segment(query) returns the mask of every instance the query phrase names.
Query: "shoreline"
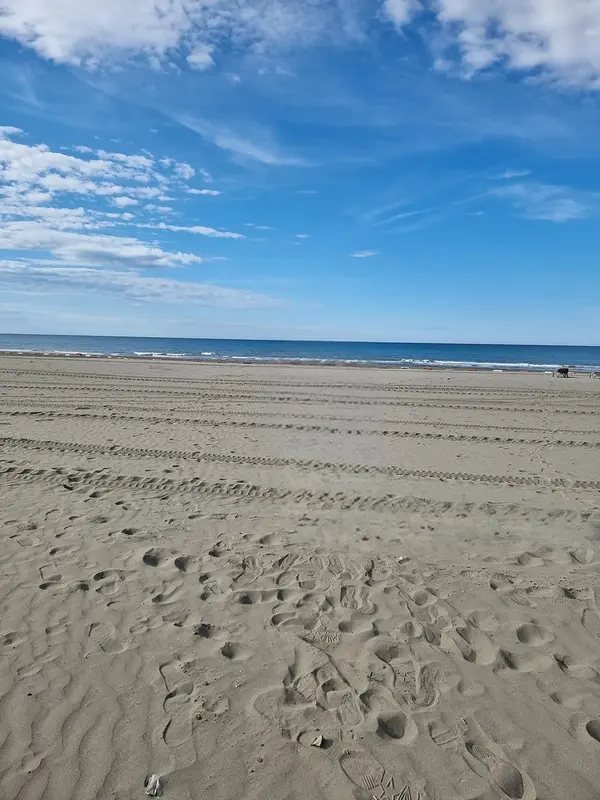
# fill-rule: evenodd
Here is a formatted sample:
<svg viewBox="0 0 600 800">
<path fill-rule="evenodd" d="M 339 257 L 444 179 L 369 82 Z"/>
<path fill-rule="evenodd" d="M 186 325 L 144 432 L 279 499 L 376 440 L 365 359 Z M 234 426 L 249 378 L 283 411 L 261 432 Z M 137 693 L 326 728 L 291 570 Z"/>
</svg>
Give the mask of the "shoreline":
<svg viewBox="0 0 600 800">
<path fill-rule="evenodd" d="M 38 359 L 94 360 L 111 362 L 120 361 L 148 363 L 160 362 L 173 363 L 210 364 L 234 366 L 263 366 L 324 367 L 411 371 L 464 372 L 550 375 L 557 369 L 544 366 L 525 368 L 517 365 L 509 366 L 426 364 L 407 364 L 361 360 L 292 358 L 214 357 L 157 354 L 145 356 L 137 354 L 105 354 L 80 352 L 66 353 L 54 353 L 43 351 L 21 351 L 0 349 L 0 356 L 7 357 Z M 569 366 L 571 376 L 584 377 L 592 374 L 596 370 Z"/>
</svg>

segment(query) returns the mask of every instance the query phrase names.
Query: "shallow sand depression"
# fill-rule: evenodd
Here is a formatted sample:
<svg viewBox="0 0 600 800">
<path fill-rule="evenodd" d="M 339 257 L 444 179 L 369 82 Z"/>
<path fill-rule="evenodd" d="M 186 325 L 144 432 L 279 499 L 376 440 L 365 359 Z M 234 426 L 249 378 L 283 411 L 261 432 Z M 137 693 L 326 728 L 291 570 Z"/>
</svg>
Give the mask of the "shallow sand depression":
<svg viewBox="0 0 600 800">
<path fill-rule="evenodd" d="M 126 800 L 144 796 L 144 779 L 158 774 L 164 797 L 179 800 L 499 800 L 597 800 L 600 793 L 600 381 L 524 374 L 175 363 L 156 361 L 0 357 L 0 796 L 4 800 Z"/>
</svg>

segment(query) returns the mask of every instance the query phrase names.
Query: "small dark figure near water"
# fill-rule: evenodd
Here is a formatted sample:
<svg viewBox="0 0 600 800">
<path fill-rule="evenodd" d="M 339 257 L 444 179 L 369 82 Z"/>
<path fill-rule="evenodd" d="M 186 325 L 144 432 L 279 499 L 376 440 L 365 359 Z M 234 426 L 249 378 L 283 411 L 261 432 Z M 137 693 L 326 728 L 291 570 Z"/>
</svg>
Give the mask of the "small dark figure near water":
<svg viewBox="0 0 600 800">
<path fill-rule="evenodd" d="M 569 376 L 569 368 L 567 367 L 561 367 L 556 370 L 552 375 L 564 378 L 568 378 Z"/>
</svg>

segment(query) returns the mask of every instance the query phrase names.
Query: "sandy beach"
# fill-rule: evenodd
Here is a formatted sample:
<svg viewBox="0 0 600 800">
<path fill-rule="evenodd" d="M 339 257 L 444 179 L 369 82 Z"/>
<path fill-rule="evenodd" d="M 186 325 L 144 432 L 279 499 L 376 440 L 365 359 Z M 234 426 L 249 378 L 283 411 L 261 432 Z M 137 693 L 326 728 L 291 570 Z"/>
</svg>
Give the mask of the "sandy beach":
<svg viewBox="0 0 600 800">
<path fill-rule="evenodd" d="M 145 776 L 158 774 L 165 799 L 181 800 L 598 800 L 600 784 L 600 380 L 534 374 L 209 364 L 2 356 L 0 365 L 0 797 L 5 800 L 124 800 L 144 796 Z"/>
</svg>

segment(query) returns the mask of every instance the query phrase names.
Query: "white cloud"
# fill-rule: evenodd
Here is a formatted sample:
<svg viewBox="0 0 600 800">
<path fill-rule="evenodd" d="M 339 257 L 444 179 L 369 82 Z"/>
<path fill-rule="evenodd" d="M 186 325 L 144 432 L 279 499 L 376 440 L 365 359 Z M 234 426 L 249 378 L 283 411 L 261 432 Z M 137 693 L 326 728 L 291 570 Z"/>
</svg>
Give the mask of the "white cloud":
<svg viewBox="0 0 600 800">
<path fill-rule="evenodd" d="M 103 195 L 110 195 L 117 194 L 123 191 L 123 187 L 118 185 L 105 182 L 94 182 L 89 180 L 85 180 L 73 175 L 62 175 L 55 173 L 48 173 L 50 174 L 41 175 L 34 181 L 41 187 L 51 193 L 66 193 L 88 195 L 92 194 Z"/>
<path fill-rule="evenodd" d="M 13 136 L 19 135 L 23 133 L 22 129 L 16 127 L 10 126 L 0 126 L 0 138 L 7 138 Z"/>
<path fill-rule="evenodd" d="M 497 64 L 534 75 L 541 73 L 551 80 L 569 85 L 588 86 L 600 89 L 600 0 L 380 0 L 376 5 L 347 0 L 313 0 L 304 4 L 295 0 L 111 0 L 87 3 L 77 0 L 0 0 L 0 36 L 16 39 L 49 60 L 94 68 L 116 65 L 122 59 L 145 56 L 153 66 L 185 58 L 190 68 L 211 69 L 217 46 L 245 48 L 258 53 L 331 41 L 364 41 L 376 16 L 389 20 L 400 30 L 417 17 L 436 45 L 443 40 L 447 45 L 437 60 L 440 65 L 454 62 L 457 51 L 463 70 L 470 74 Z"/>
<path fill-rule="evenodd" d="M 0 129 L 0 192 L 15 198 L 36 191 L 42 195 L 61 193 L 104 196 L 119 195 L 140 196 L 146 198 L 165 198 L 165 188 L 169 186 L 169 178 L 157 171 L 154 162 L 148 155 L 115 153 L 78 146 L 77 152 L 94 157 L 83 158 L 52 151 L 44 144 L 29 145 L 11 140 L 19 129 L 5 127 Z M 188 165 L 173 161 L 173 167 L 178 177 L 193 175 L 193 169 Z M 160 185 L 140 186 L 154 181 Z M 124 185 L 131 182 L 135 185 Z"/>
<path fill-rule="evenodd" d="M 418 9 L 420 4 L 414 0 L 384 0 L 383 5 L 383 12 L 396 26 L 404 26 Z"/>
<path fill-rule="evenodd" d="M 243 136 L 227 130 L 222 130 L 214 133 L 212 137 L 208 134 L 216 146 L 244 159 L 253 160 L 272 166 L 308 166 L 304 159 L 283 153 L 274 142 L 261 142 L 253 141 Z"/>
<path fill-rule="evenodd" d="M 122 237 L 100 234 L 91 234 L 55 229 L 42 222 L 30 221 L 0 223 L 0 249 L 24 251 L 28 250 L 45 251 L 64 264 L 96 266 L 122 266 L 173 267 L 200 263 L 204 260 L 195 254 L 166 252 L 156 245 L 150 245 L 131 237 Z"/>
<path fill-rule="evenodd" d="M 80 157 L 53 152 L 44 144 L 26 145 L 8 138 L 18 135 L 17 129 L 2 127 L 0 134 L 0 250 L 30 253 L 30 267 L 41 270 L 52 267 L 58 269 L 99 267 L 115 270 L 128 270 L 193 266 L 203 263 L 204 259 L 192 252 L 166 250 L 158 241 L 147 242 L 135 236 L 112 235 L 111 227 L 127 225 L 131 228 L 187 233 L 222 239 L 243 239 L 242 234 L 200 225 L 193 226 L 139 223 L 130 212 L 120 213 L 113 209 L 135 208 L 141 200 L 149 201 L 143 211 L 162 215 L 174 213 L 173 207 L 152 202 L 170 200 L 165 190 L 188 191 L 183 181 L 195 176 L 195 170 L 189 164 L 171 159 L 155 162 L 150 154 L 131 155 L 79 147 Z M 71 207 L 73 199 L 83 197 L 94 200 L 86 207 Z M 52 203 L 57 195 L 66 195 L 68 199 L 64 204 Z M 40 276 L 59 276 L 67 273 L 45 271 Z M 158 185 L 139 186 L 139 177 Z M 211 296 L 206 286 L 198 297 Z M 216 190 L 199 190 L 218 195 Z M 131 295 L 133 284 L 127 290 Z"/>
<path fill-rule="evenodd" d="M 165 251 L 157 242 L 148 243 L 133 236 L 126 237 L 111 235 L 106 230 L 115 226 L 127 224 L 134 228 L 189 233 L 215 238 L 244 239 L 242 234 L 200 225 L 194 226 L 136 223 L 132 213 L 118 213 L 106 205 L 98 207 L 97 197 L 120 210 L 138 206 L 141 199 L 149 202 L 144 210 L 164 215 L 174 213 L 173 207 L 152 202 L 170 200 L 164 189 L 188 190 L 180 181 L 195 176 L 195 171 L 189 164 L 171 159 L 161 159 L 160 168 L 168 171 L 172 177 L 166 178 L 149 154 L 133 155 L 77 148 L 84 158 L 53 152 L 44 144 L 26 145 L 10 140 L 17 129 L 0 128 L 0 250 L 35 251 L 34 258 L 40 263 L 52 263 L 51 258 L 64 265 L 123 267 L 171 267 L 203 263 L 203 259 L 193 253 Z M 55 196 L 64 194 L 71 198 L 90 195 L 95 201 L 86 208 L 51 203 Z M 162 185 L 138 186 L 136 179 L 141 174 Z M 111 182 L 117 176 L 122 183 Z M 48 254 L 40 259 L 40 252 Z"/>
<path fill-rule="evenodd" d="M 129 206 L 133 206 L 138 204 L 138 200 L 125 196 L 121 196 L 113 199 L 113 204 L 120 208 L 124 208 Z"/>
<path fill-rule="evenodd" d="M 496 176 L 493 176 L 494 179 L 502 179 L 509 180 L 522 177 L 526 177 L 532 174 L 530 170 L 524 169 L 507 169 L 502 173 Z"/>
<path fill-rule="evenodd" d="M 101 293 L 142 302 L 188 303 L 199 305 L 234 308 L 270 307 L 278 303 L 273 299 L 256 293 L 208 284 L 180 281 L 169 279 L 143 276 L 134 271 L 123 272 L 111 270 L 57 266 L 34 266 L 15 261 L 0 261 L 0 285 L 12 291 L 63 293 L 69 294 L 78 293 L 95 295 Z"/>
<path fill-rule="evenodd" d="M 49 225 L 58 230 L 70 230 L 97 229 L 109 225 L 95 214 L 88 212 L 82 208 L 72 208 L 27 204 L 20 201 L 12 203 L 6 201 L 0 205 L 0 247 L 2 243 L 2 232 L 5 224 L 18 220 L 34 220 Z M 109 217 L 108 213 L 100 216 Z"/>
<path fill-rule="evenodd" d="M 195 195 L 216 196 L 221 195 L 221 192 L 217 190 L 207 189 L 192 189 L 187 190 L 189 194 Z"/>
<path fill-rule="evenodd" d="M 32 205 L 37 205 L 43 203 L 49 202 L 53 196 L 50 192 L 46 192 L 38 190 L 33 190 L 24 194 L 24 200 Z"/>
<path fill-rule="evenodd" d="M 496 189 L 491 194 L 496 197 L 509 201 L 525 218 L 561 223 L 597 215 L 600 210 L 600 195 L 582 192 L 578 192 L 567 187 L 537 183 L 516 183 Z"/>
<path fill-rule="evenodd" d="M 166 202 L 169 198 L 164 194 L 164 190 L 158 187 L 151 187 L 129 188 L 128 186 L 127 191 L 131 194 L 148 199 L 159 199 Z"/>
<path fill-rule="evenodd" d="M 551 80 L 570 85 L 587 85 L 600 89 L 600 0 L 438 0 L 438 19 L 444 27 L 452 45 L 458 45 L 466 71 L 475 72 L 495 64 L 503 64 L 512 69 L 529 72 L 542 70 Z"/>
<path fill-rule="evenodd" d="M 363 250 L 361 251 L 357 251 L 351 254 L 350 253 L 351 257 L 356 258 L 368 258 L 377 255 L 379 251 L 367 250 Z"/>
<path fill-rule="evenodd" d="M 12 141 L 19 129 L 5 127 L 0 129 L 0 164 L 2 168 L 1 181 L 30 182 L 36 181 L 42 176 L 53 174 L 65 177 L 69 176 L 83 180 L 115 179 L 126 180 L 148 179 L 153 162 L 145 157 L 99 151 L 99 157 L 84 159 L 62 153 L 53 152 L 44 144 L 31 145 Z M 77 148 L 81 153 L 83 148 Z"/>
<path fill-rule="evenodd" d="M 84 3 L 79 0 L 0 0 L 0 35 L 13 38 L 36 50 L 39 55 L 57 62 L 81 65 L 93 68 L 134 56 L 146 56 L 152 64 L 159 64 L 181 47 L 187 52 L 190 66 L 202 69 L 211 68 L 213 42 L 230 42 L 260 50 L 266 46 L 305 45 L 323 38 L 330 38 L 339 26 L 334 23 L 348 16 L 348 11 L 327 0 L 318 0 L 305 4 L 292 0 L 164 0 L 106 0 L 102 2 Z"/>
<path fill-rule="evenodd" d="M 309 166 L 308 162 L 303 159 L 284 152 L 278 144 L 268 130 L 255 126 L 249 131 L 238 133 L 226 127 L 207 121 L 183 115 L 176 118 L 178 123 L 197 133 L 207 140 L 212 142 L 215 146 L 229 152 L 240 161 L 257 161 L 264 164 L 274 166 Z"/>
<path fill-rule="evenodd" d="M 135 227 L 144 228 L 149 228 L 159 230 L 166 230 L 174 232 L 182 232 L 200 235 L 215 238 L 240 239 L 245 238 L 243 234 L 233 232 L 225 230 L 220 230 L 206 226 L 182 226 L 163 223 L 162 222 L 157 224 L 141 223 Z"/>
<path fill-rule="evenodd" d="M 213 59 L 214 46 L 200 43 L 197 43 L 187 57 L 187 63 L 194 69 L 200 70 L 202 71 L 211 69 L 215 64 L 214 57 Z"/>
<path fill-rule="evenodd" d="M 179 177 L 184 180 L 189 180 L 195 176 L 195 171 L 192 166 L 184 162 L 182 163 L 177 163 L 174 168 L 174 173 Z"/>
<path fill-rule="evenodd" d="M 305 239 L 309 238 L 309 234 L 297 234 L 295 235 L 297 239 Z"/>
<path fill-rule="evenodd" d="M 11 141 L 4 134 L 0 139 L 0 163 L 3 167 L 2 181 L 31 181 L 37 179 L 39 175 L 52 171 L 62 175 L 76 175 L 80 177 L 88 177 L 113 176 L 115 171 L 111 163 L 101 159 L 85 160 L 61 153 L 52 152 L 46 145 L 38 145 L 32 146 Z"/>
<path fill-rule="evenodd" d="M 163 168 L 172 170 L 175 175 L 183 180 L 189 180 L 196 175 L 196 171 L 191 165 L 186 162 L 180 162 L 175 159 L 167 157 L 161 158 L 159 163 Z"/>
<path fill-rule="evenodd" d="M 131 155 L 120 153 L 107 152 L 103 150 L 97 150 L 97 156 L 102 159 L 115 161 L 127 165 L 135 170 L 149 170 L 153 169 L 154 165 L 153 159 L 146 156 L 137 154 Z M 80 148 L 80 152 L 94 153 L 90 148 Z"/>
<path fill-rule="evenodd" d="M 213 178 L 209 172 L 205 169 L 201 168 L 200 167 L 199 172 L 203 179 L 206 183 L 211 183 L 213 182 Z"/>
<path fill-rule="evenodd" d="M 261 231 L 270 231 L 274 230 L 274 228 L 270 226 L 251 223 L 245 223 L 246 227 L 248 227 Z"/>
</svg>

